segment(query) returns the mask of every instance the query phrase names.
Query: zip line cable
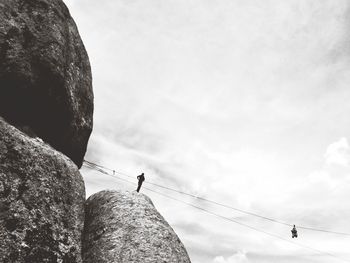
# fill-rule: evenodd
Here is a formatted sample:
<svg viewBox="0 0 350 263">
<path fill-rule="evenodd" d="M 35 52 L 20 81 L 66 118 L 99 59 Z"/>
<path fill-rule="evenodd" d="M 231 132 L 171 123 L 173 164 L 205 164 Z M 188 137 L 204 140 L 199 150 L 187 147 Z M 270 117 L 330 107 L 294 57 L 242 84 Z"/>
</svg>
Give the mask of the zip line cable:
<svg viewBox="0 0 350 263">
<path fill-rule="evenodd" d="M 149 188 L 143 187 L 147 190 L 158 194 L 178 202 L 180 202 L 187 205 L 202 211 L 206 213 L 236 224 L 237 224 L 255 231 L 266 234 L 267 235 L 284 241 L 292 244 L 296 246 L 302 247 L 302 248 L 311 250 L 320 254 L 328 255 L 329 256 L 335 258 L 344 262 L 350 262 L 346 260 L 328 252 L 319 250 L 306 245 L 301 244 L 293 242 L 289 240 L 279 236 L 272 233 L 270 233 L 252 226 L 239 222 L 231 218 L 223 216 L 219 214 L 215 213 L 203 208 L 175 198 L 169 196 L 159 192 L 152 190 Z"/>
<path fill-rule="evenodd" d="M 164 186 L 151 182 L 145 181 L 144 183 L 162 188 L 171 191 L 204 201 L 210 203 L 229 209 L 260 218 L 266 220 L 283 225 L 293 227 L 294 224 L 287 223 L 282 221 L 271 218 L 254 213 L 230 206 L 231 205 L 224 204 L 208 199 L 188 193 L 187 193 L 183 191 L 168 187 Z M 350 236 L 350 233 L 333 231 L 303 226 L 296 225 L 298 229 L 303 229 L 307 230 L 339 235 Z M 115 176 L 115 174 L 119 174 L 134 179 L 134 176 L 129 175 L 125 173 L 118 172 L 115 170 L 94 163 L 86 160 L 84 160 L 85 163 L 98 169 L 103 169 L 111 171 Z"/>
<path fill-rule="evenodd" d="M 310 250 L 322 255 L 326 255 L 342 261 L 345 262 L 350 263 L 350 261 L 347 260 L 339 257 L 331 253 L 317 249 L 311 247 L 303 244 L 296 243 L 272 233 L 262 230 L 244 223 L 240 222 L 228 217 L 223 216 L 219 214 L 215 213 L 203 208 L 184 201 L 170 196 L 159 192 L 144 186 L 143 188 L 149 191 L 165 197 L 172 200 L 182 203 L 206 213 L 219 218 L 239 225 L 250 229 L 264 234 L 281 240 L 302 248 Z M 134 183 L 130 181 L 125 179 L 106 172 L 102 172 L 102 171 L 91 166 L 85 166 L 91 169 L 93 169 L 104 174 L 114 178 L 128 183 L 134 185 Z"/>
</svg>

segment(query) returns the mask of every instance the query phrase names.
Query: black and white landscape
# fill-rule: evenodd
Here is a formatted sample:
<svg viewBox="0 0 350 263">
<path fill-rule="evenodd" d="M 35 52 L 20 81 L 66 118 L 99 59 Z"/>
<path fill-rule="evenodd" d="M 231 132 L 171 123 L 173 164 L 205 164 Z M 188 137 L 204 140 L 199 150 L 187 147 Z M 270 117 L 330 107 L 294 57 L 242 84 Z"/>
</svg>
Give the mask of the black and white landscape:
<svg viewBox="0 0 350 263">
<path fill-rule="evenodd" d="M 350 2 L 346 0 L 265 0 L 83 0 L 0 0 L 0 262 L 117 263 L 121 262 L 218 263 L 325 263 L 350 262 L 350 117 Z M 298 237 L 292 236 L 292 226 L 296 225 Z"/>
</svg>

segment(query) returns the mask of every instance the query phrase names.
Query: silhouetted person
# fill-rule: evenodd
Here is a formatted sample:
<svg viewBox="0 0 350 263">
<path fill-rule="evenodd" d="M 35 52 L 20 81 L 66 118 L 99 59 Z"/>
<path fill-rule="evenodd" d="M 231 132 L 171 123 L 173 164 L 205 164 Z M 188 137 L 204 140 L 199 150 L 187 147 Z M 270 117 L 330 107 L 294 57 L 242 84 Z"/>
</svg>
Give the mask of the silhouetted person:
<svg viewBox="0 0 350 263">
<path fill-rule="evenodd" d="M 145 181 L 144 173 L 142 173 L 142 174 L 137 176 L 138 182 L 138 186 L 136 191 L 139 192 L 140 189 L 142 185 L 143 181 Z"/>
<path fill-rule="evenodd" d="M 291 229 L 292 234 L 292 238 L 297 238 L 298 236 L 297 231 L 295 226 L 294 224 L 292 231 Z"/>
</svg>

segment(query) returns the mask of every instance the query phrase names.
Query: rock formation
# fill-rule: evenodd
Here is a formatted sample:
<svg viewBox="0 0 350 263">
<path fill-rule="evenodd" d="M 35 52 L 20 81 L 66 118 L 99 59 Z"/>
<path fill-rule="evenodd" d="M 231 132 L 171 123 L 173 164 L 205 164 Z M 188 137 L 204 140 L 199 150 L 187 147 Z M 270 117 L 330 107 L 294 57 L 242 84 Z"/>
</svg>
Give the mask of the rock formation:
<svg viewBox="0 0 350 263">
<path fill-rule="evenodd" d="M 93 99 L 91 71 L 88 57 L 75 24 L 62 0 L 1 0 L 0 5 L 0 115 L 8 122 L 31 134 L 35 134 L 72 159 L 80 169 L 87 145 L 92 128 Z"/>
<path fill-rule="evenodd" d="M 161 262 L 172 263 L 189 263 L 190 259 L 183 245 L 171 227 L 157 211 L 149 198 L 144 195 L 134 192 L 102 191 L 91 196 L 86 203 L 86 210 L 83 240 L 83 258 L 85 263 L 126 263 L 130 262 L 149 263 Z"/>
<path fill-rule="evenodd" d="M 29 137 L 17 129 L 0 119 L 0 262 L 64 262 L 68 263 L 81 262 L 81 235 L 83 227 L 85 194 L 84 184 L 81 176 L 75 164 L 68 158 L 40 140 Z"/>
<path fill-rule="evenodd" d="M 149 262 L 186 263 L 190 262 L 187 252 L 176 234 L 154 207 L 150 199 L 141 194 L 104 191 L 94 195 L 85 203 L 85 190 L 83 180 L 78 170 L 82 164 L 88 141 L 92 128 L 93 100 L 91 71 L 88 57 L 75 24 L 62 0 L 0 0 L 0 263 L 30 263 L 49 262 L 72 263 Z M 84 215 L 84 208 L 88 209 Z"/>
</svg>

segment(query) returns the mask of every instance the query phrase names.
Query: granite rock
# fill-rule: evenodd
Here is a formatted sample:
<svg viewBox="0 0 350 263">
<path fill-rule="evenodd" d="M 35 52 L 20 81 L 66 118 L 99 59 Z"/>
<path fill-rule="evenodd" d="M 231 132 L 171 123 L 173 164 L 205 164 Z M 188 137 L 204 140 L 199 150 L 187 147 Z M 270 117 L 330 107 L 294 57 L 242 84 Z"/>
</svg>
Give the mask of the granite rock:
<svg viewBox="0 0 350 263">
<path fill-rule="evenodd" d="M 31 135 L 37 135 L 56 149 L 62 152 L 72 159 L 80 169 L 85 154 L 89 137 L 92 130 L 93 120 L 93 99 L 91 69 L 88 56 L 75 24 L 67 8 L 62 0 L 0 0 L 0 115 L 8 122 Z"/>
<path fill-rule="evenodd" d="M 83 180 L 76 166 L 69 158 L 37 138 L 31 138 L 14 127 L 0 119 L 0 262 L 4 263 L 41 262 L 64 262 L 69 263 L 82 262 L 81 255 L 81 243 L 84 220 L 85 189 Z"/>
<path fill-rule="evenodd" d="M 133 192 L 103 191 L 92 195 L 86 202 L 86 216 L 83 238 L 83 261 L 86 263 L 127 263 L 131 262 L 148 263 L 162 262 L 171 263 L 189 263 L 190 260 L 185 248 L 174 231 L 156 209 L 149 198 L 141 193 Z"/>
</svg>

